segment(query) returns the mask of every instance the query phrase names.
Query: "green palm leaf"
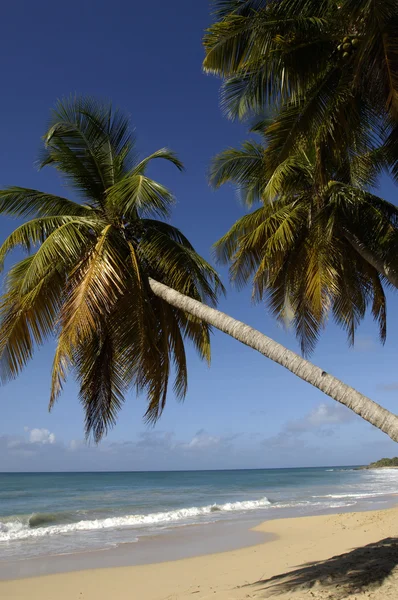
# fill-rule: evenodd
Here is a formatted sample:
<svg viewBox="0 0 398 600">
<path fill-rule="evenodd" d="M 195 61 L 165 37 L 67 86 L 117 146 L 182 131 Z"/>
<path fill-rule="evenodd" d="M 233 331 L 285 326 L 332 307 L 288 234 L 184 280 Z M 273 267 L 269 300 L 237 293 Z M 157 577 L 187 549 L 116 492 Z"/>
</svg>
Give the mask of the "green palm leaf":
<svg viewBox="0 0 398 600">
<path fill-rule="evenodd" d="M 64 277 L 61 264 L 54 264 L 42 272 L 41 279 L 28 291 L 22 292 L 23 284 L 34 257 L 33 255 L 19 262 L 10 269 L 6 281 L 6 291 L 0 299 L 0 378 L 3 382 L 16 377 L 32 357 L 35 347 L 44 343 L 53 333 L 62 299 L 62 288 Z"/>
<path fill-rule="evenodd" d="M 364 154 L 365 148 L 358 146 L 360 136 L 379 138 L 376 145 L 390 138 L 391 124 L 395 127 L 398 116 L 398 13 L 396 0 L 346 0 L 337 6 L 336 0 L 261 0 L 249 2 L 216 2 L 216 21 L 204 35 L 205 54 L 204 69 L 222 78 L 222 106 L 230 117 L 244 119 L 276 108 L 280 115 L 273 131 L 273 148 L 285 149 L 281 161 L 301 146 L 303 140 L 317 140 L 323 156 L 333 155 L 334 160 L 342 159 L 340 167 L 346 166 L 346 155 Z M 389 163 L 395 168 L 397 157 L 396 144 L 390 144 Z M 278 165 L 279 155 L 276 151 L 274 164 Z"/>
<path fill-rule="evenodd" d="M 79 384 L 79 397 L 85 412 L 86 435 L 98 442 L 114 424 L 118 413 L 130 389 L 147 396 L 146 419 L 152 423 L 161 416 L 170 389 L 169 380 L 174 375 L 173 392 L 180 401 L 187 392 L 187 368 L 185 341 L 191 342 L 202 359 L 210 360 L 210 326 L 161 300 L 150 290 L 149 279 L 154 277 L 199 300 L 209 301 L 214 305 L 223 287 L 214 269 L 196 253 L 192 245 L 178 229 L 155 218 L 167 216 L 174 201 L 173 193 L 146 174 L 147 166 L 155 159 L 166 160 L 181 170 L 183 165 L 172 151 L 163 148 L 144 158 L 138 158 L 128 119 L 109 105 L 98 103 L 89 98 L 70 98 L 57 104 L 44 140 L 41 166 L 54 166 L 82 200 L 81 204 L 40 191 L 14 187 L 0 191 L 0 212 L 17 217 L 32 217 L 9 236 L 0 249 L 1 267 L 9 252 L 18 246 L 32 255 L 9 269 L 6 280 L 6 290 L 0 301 L 0 377 L 4 381 L 17 376 L 39 346 L 56 333 L 57 343 L 53 364 L 50 408 L 54 405 L 68 377 L 73 375 Z"/>
<path fill-rule="evenodd" d="M 383 148 L 356 155 L 347 169 L 331 159 L 322 162 L 322 181 L 319 170 L 319 157 L 315 147 L 307 142 L 304 148 L 288 156 L 273 169 L 270 147 L 256 145 L 259 167 L 244 168 L 246 151 L 229 149 L 217 157 L 213 169 L 213 182 L 219 185 L 230 181 L 236 184 L 241 192 L 247 191 L 251 203 L 251 189 L 262 189 L 257 197 L 262 203 L 261 207 L 239 219 L 215 245 L 216 256 L 219 261 L 230 265 L 230 278 L 239 288 L 252 282 L 254 301 L 266 301 L 273 315 L 283 324 L 288 323 L 295 331 L 303 353 L 311 354 L 330 315 L 347 333 L 349 342 L 354 343 L 356 330 L 369 308 L 378 325 L 381 342 L 386 340 L 386 304 L 384 285 L 398 280 L 393 278 L 398 271 L 397 255 L 398 245 L 398 208 L 368 191 L 368 185 L 376 183 L 385 162 Z M 373 154 L 376 162 L 370 165 Z M 267 129 L 264 138 L 267 142 Z"/>
<path fill-rule="evenodd" d="M 58 216 L 85 216 L 89 217 L 91 213 L 90 207 L 78 204 L 70 200 L 35 190 L 13 186 L 0 191 L 0 213 L 17 217 L 35 217 Z"/>
</svg>

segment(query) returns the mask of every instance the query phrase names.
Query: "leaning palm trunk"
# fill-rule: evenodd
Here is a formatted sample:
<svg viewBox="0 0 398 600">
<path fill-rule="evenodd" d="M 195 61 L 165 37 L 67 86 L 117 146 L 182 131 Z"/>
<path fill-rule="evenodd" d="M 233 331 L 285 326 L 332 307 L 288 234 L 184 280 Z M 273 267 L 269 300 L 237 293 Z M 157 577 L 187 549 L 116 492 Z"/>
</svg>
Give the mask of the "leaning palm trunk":
<svg viewBox="0 0 398 600">
<path fill-rule="evenodd" d="M 380 258 L 379 258 L 364 245 L 357 237 L 347 232 L 344 234 L 346 238 L 358 253 L 364 259 L 372 266 L 391 283 L 394 287 L 398 288 L 398 275 L 397 271 L 393 269 Z"/>
<path fill-rule="evenodd" d="M 281 365 L 305 381 L 316 387 L 320 390 L 348 408 L 367 421 L 387 434 L 392 439 L 398 443 L 398 416 L 390 412 L 357 391 L 280 344 L 253 328 L 221 312 L 182 294 L 155 280 L 149 279 L 150 286 L 154 294 L 164 300 L 169 304 L 198 318 L 227 334 L 244 344 L 256 350 L 268 358 Z"/>
</svg>

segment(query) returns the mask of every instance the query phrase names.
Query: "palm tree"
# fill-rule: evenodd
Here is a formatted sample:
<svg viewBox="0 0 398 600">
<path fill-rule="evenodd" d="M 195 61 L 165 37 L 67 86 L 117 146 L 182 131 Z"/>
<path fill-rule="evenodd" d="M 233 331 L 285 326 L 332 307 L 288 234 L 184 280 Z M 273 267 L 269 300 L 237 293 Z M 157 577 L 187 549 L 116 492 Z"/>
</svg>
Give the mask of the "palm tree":
<svg viewBox="0 0 398 600">
<path fill-rule="evenodd" d="M 398 0 L 215 0 L 217 21 L 207 30 L 204 40 L 206 54 L 204 69 L 223 78 L 222 104 L 232 118 L 242 118 L 267 111 L 276 106 L 282 121 L 273 127 L 280 132 L 278 148 L 281 154 L 274 152 L 274 158 L 280 163 L 299 145 L 303 137 L 314 139 L 321 153 L 334 151 L 337 157 L 346 155 L 346 151 L 353 148 L 358 151 L 358 138 L 365 129 L 387 142 L 390 153 L 389 159 L 394 175 L 398 180 Z"/>
<path fill-rule="evenodd" d="M 385 281 L 398 287 L 398 275 L 396 253 L 398 238 L 398 208 L 371 193 L 368 188 L 377 183 L 380 165 L 375 158 L 375 154 L 352 157 L 344 171 L 333 170 L 333 162 L 329 156 L 323 160 L 323 174 L 327 180 L 320 182 L 315 150 L 309 143 L 306 151 L 302 151 L 286 159 L 274 170 L 269 164 L 271 156 L 264 137 L 264 144 L 246 141 L 240 149 L 230 148 L 216 157 L 212 164 L 211 181 L 216 188 L 227 182 L 234 182 L 239 188 L 243 201 L 250 207 L 257 201 L 262 202 L 260 207 L 238 220 L 216 245 L 217 256 L 221 262 L 230 263 L 231 279 L 241 287 L 253 279 L 253 296 L 258 302 L 266 298 L 274 315 L 283 322 L 288 318 L 295 329 L 303 354 L 308 354 L 313 350 L 320 332 L 330 314 L 347 331 L 350 343 L 354 343 L 355 332 L 369 305 L 379 326 L 381 341 L 386 338 L 386 300 L 384 290 Z"/>
<path fill-rule="evenodd" d="M 162 158 L 181 168 L 181 164 L 172 152 L 163 148 L 142 161 L 137 160 L 127 120 L 118 112 L 87 99 L 76 99 L 59 103 L 52 116 L 52 122 L 46 134 L 41 166 L 53 165 L 84 200 L 80 203 L 32 189 L 13 187 L 0 191 L 0 212 L 18 217 L 31 217 L 7 238 L 0 249 L 1 264 L 9 251 L 20 245 L 29 255 L 9 269 L 6 280 L 6 290 L 0 301 L 0 374 L 3 381 L 16 377 L 32 356 L 35 348 L 56 332 L 57 342 L 53 366 L 50 408 L 55 402 L 68 375 L 74 374 L 80 386 L 80 398 L 86 414 L 86 432 L 99 441 L 113 423 L 130 387 L 145 392 L 148 400 L 147 419 L 156 421 L 165 405 L 172 364 L 175 372 L 174 391 L 179 398 L 185 397 L 187 383 L 184 338 L 191 340 L 202 358 L 210 358 L 209 334 L 211 325 L 265 355 L 341 403 L 398 441 L 398 417 L 335 378 L 261 333 L 204 303 L 215 304 L 222 286 L 213 268 L 198 255 L 180 231 L 159 219 L 167 216 L 173 199 L 169 191 L 146 175 L 145 170 L 151 159 Z"/>
<path fill-rule="evenodd" d="M 44 138 L 45 146 L 39 166 L 52 165 L 85 201 L 81 203 L 30 189 L 12 187 L 0 192 L 0 211 L 4 214 L 33 218 L 16 229 L 0 248 L 1 266 L 9 251 L 19 245 L 29 252 L 38 246 L 35 252 L 11 268 L 6 281 L 6 291 L 0 302 L 1 326 L 0 332 L 1 376 L 3 381 L 16 376 L 32 356 L 35 345 L 40 345 L 56 330 L 58 342 L 53 364 L 50 408 L 58 397 L 69 371 L 73 370 L 80 386 L 80 399 L 85 409 L 86 431 L 98 441 L 114 422 L 129 386 L 146 392 L 148 399 L 147 420 L 154 421 L 159 417 L 165 404 L 170 373 L 175 372 L 174 393 L 182 400 L 187 390 L 187 368 L 183 339 L 191 340 L 201 357 L 210 360 L 210 328 L 206 323 L 172 307 L 153 294 L 149 284 L 149 276 L 197 300 L 215 304 L 218 292 L 224 288 L 213 268 L 195 252 L 192 246 L 179 230 L 156 217 L 167 217 L 174 198 L 166 188 L 146 175 L 147 166 L 156 159 L 166 160 L 181 170 L 183 166 L 174 153 L 164 148 L 141 160 L 137 159 L 135 145 L 127 119 L 109 106 L 102 106 L 89 99 L 72 99 L 58 104 L 52 115 L 52 121 Z"/>
</svg>

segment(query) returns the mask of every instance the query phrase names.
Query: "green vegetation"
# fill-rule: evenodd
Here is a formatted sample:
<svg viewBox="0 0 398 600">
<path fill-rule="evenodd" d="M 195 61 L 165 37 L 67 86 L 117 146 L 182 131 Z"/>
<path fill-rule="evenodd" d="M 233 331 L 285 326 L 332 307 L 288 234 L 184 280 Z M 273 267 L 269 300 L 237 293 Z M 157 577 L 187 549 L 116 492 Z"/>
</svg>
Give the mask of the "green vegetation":
<svg viewBox="0 0 398 600">
<path fill-rule="evenodd" d="M 204 35 L 205 54 L 204 70 L 222 77 L 223 108 L 230 117 L 243 119 L 266 113 L 272 115 L 273 139 L 269 142 L 277 165 L 309 140 L 313 140 L 318 149 L 319 169 L 327 155 L 332 155 L 342 168 L 351 155 L 363 150 L 363 143 L 371 137 L 378 138 L 389 152 L 389 158 L 394 177 L 398 177 L 398 130 L 397 126 L 398 104 L 398 17 L 396 0 L 267 0 L 214 0 L 216 21 Z"/>
<path fill-rule="evenodd" d="M 318 186 L 315 154 L 310 148 L 286 159 L 274 170 L 268 168 L 267 134 L 262 135 L 263 143 L 245 142 L 240 149 L 228 149 L 216 157 L 212 164 L 211 179 L 216 187 L 230 181 L 236 184 L 246 205 L 250 208 L 255 201 L 260 207 L 237 221 L 232 227 L 215 245 L 216 255 L 220 262 L 230 264 L 230 278 L 240 286 L 252 281 L 254 298 L 258 301 L 266 300 L 273 314 L 279 321 L 288 322 L 295 330 L 303 353 L 308 355 L 314 348 L 320 332 L 330 316 L 347 331 L 349 342 L 354 343 L 355 333 L 369 306 L 379 326 L 380 338 L 384 343 L 387 327 L 386 317 L 385 274 L 372 252 L 369 257 L 363 253 L 363 246 L 369 236 L 379 236 L 379 248 L 398 233 L 398 209 L 390 203 L 371 193 L 366 184 L 376 178 L 375 167 L 363 154 L 351 161 L 349 177 L 344 177 L 336 170 L 324 168 L 328 178 L 324 186 Z"/>
<path fill-rule="evenodd" d="M 205 34 L 205 69 L 223 78 L 224 108 L 231 118 L 256 118 L 250 132 L 261 136 L 260 143 L 248 140 L 239 149 L 228 148 L 214 159 L 211 171 L 212 184 L 217 187 L 227 182 L 235 183 L 245 204 L 250 208 L 255 204 L 262 206 L 239 220 L 215 246 L 219 260 L 230 265 L 231 279 L 240 286 L 252 282 L 254 299 L 266 300 L 274 316 L 294 328 L 304 354 L 310 355 L 329 316 L 347 331 L 349 342 L 354 343 L 356 330 L 369 308 L 379 326 L 380 338 L 383 343 L 387 332 L 385 286 L 389 284 L 398 289 L 398 208 L 373 194 L 381 173 L 388 168 L 397 179 L 398 149 L 393 141 L 398 134 L 398 24 L 396 0 L 347 0 L 338 3 L 334 0 L 281 0 L 266 2 L 255 0 L 235 1 L 215 0 L 217 21 Z M 264 120 L 264 112 L 273 116 Z"/>
<path fill-rule="evenodd" d="M 46 133 L 41 165 L 55 167 L 83 200 L 82 204 L 35 190 L 15 187 L 0 191 L 0 213 L 30 219 L 15 230 L 5 241 L 0 249 L 1 268 L 7 254 L 18 245 L 30 255 L 10 268 L 6 281 L 6 291 L 0 301 L 0 374 L 3 381 L 16 377 L 32 356 L 34 350 L 57 331 L 57 344 L 53 365 L 50 407 L 55 403 L 71 371 L 80 385 L 80 399 L 86 415 L 86 433 L 98 441 L 113 423 L 130 387 L 146 393 L 148 401 L 146 419 L 155 422 L 164 408 L 171 371 L 175 374 L 174 389 L 177 398 L 183 399 L 187 389 L 187 369 L 184 340 L 191 341 L 201 357 L 210 360 L 210 327 L 203 321 L 177 310 L 153 294 L 148 281 L 149 276 L 192 298 L 214 304 L 223 287 L 215 271 L 195 250 L 179 230 L 160 219 L 167 217 L 174 200 L 170 191 L 146 175 L 147 165 L 155 159 L 164 159 L 181 170 L 182 165 L 174 153 L 164 148 L 139 161 L 127 118 L 120 113 L 89 99 L 72 99 L 59 103 L 52 113 L 52 121 Z"/>
<path fill-rule="evenodd" d="M 364 469 L 372 469 L 386 467 L 397 467 L 398 469 L 398 457 L 393 457 L 395 458 L 384 458 L 372 463 L 365 467 L 361 467 Z"/>
</svg>

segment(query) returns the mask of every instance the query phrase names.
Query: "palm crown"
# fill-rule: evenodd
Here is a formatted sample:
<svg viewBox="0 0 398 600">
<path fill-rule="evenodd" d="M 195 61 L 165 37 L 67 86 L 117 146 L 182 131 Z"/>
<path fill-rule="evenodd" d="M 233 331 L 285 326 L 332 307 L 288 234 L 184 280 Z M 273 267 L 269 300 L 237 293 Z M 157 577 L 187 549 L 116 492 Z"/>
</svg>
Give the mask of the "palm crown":
<svg viewBox="0 0 398 600">
<path fill-rule="evenodd" d="M 275 170 L 269 163 L 269 153 L 264 135 L 264 144 L 246 141 L 240 149 L 228 149 L 216 157 L 212 165 L 211 178 L 213 185 L 218 186 L 230 181 L 238 186 L 245 202 L 249 207 L 260 200 L 260 207 L 238 220 L 216 245 L 217 259 L 231 264 L 231 279 L 243 286 L 252 279 L 254 299 L 261 300 L 266 298 L 274 315 L 282 321 L 289 320 L 295 329 L 303 352 L 307 354 L 313 350 L 321 329 L 330 314 L 347 331 L 350 343 L 354 342 L 355 331 L 370 305 L 374 317 L 379 324 L 381 341 L 386 339 L 386 302 L 384 285 L 389 282 L 386 268 L 378 270 L 376 261 L 396 269 L 396 254 L 398 238 L 398 208 L 370 192 L 369 187 L 377 182 L 379 171 L 378 163 L 366 155 L 354 157 L 344 172 L 333 170 L 333 163 L 325 161 L 325 180 L 320 184 L 315 149 L 309 143 L 306 150 L 286 158 Z"/>
<path fill-rule="evenodd" d="M 223 104 L 230 116 L 242 118 L 278 106 L 279 112 L 273 126 L 273 139 L 269 139 L 275 165 L 279 164 L 307 138 L 314 140 L 317 146 L 345 161 L 348 153 L 362 152 L 371 137 L 382 139 L 388 150 L 388 158 L 394 174 L 398 179 L 398 1 L 393 0 L 215 0 L 217 21 L 207 32 L 204 41 L 206 52 L 204 68 L 223 77 Z"/>
<path fill-rule="evenodd" d="M 263 117 L 252 129 L 263 136 L 263 144 L 246 142 L 241 149 L 230 149 L 217 156 L 212 168 L 212 180 L 216 186 L 231 180 L 240 187 L 247 205 L 260 200 L 262 207 L 239 220 L 216 245 L 218 259 L 231 263 L 231 277 L 241 285 L 253 279 L 255 298 L 267 297 L 274 314 L 282 320 L 289 314 L 305 354 L 313 349 L 322 326 L 330 313 L 348 331 L 350 343 L 354 340 L 355 330 L 370 303 L 375 318 L 379 323 L 381 340 L 386 336 L 385 296 L 383 286 L 386 282 L 398 287 L 397 250 L 397 208 L 369 192 L 386 166 L 398 178 L 398 36 L 397 0 L 215 0 L 216 21 L 205 34 L 205 69 L 223 77 L 223 104 L 230 116 L 242 118 L 261 113 Z"/>
<path fill-rule="evenodd" d="M 198 254 L 180 231 L 161 219 L 168 217 L 174 199 L 169 190 L 146 175 L 147 164 L 157 158 L 167 160 L 181 170 L 183 166 L 173 152 L 164 148 L 139 161 L 137 157 L 128 119 L 110 106 L 98 104 L 90 99 L 72 99 L 60 102 L 53 111 L 40 166 L 54 166 L 82 199 L 82 203 L 30 189 L 11 187 L 0 191 L 0 213 L 31 218 L 9 236 L 0 249 L 1 267 L 8 252 L 18 245 L 27 251 L 29 256 L 10 268 L 6 280 L 6 290 L 0 301 L 0 373 L 3 381 L 16 376 L 32 356 L 35 348 L 56 332 L 57 344 L 53 365 L 50 408 L 58 397 L 69 372 L 74 374 L 80 387 L 80 398 L 86 414 L 86 433 L 98 441 L 113 423 L 130 387 L 145 392 L 148 398 L 147 419 L 154 422 L 160 415 L 165 405 L 170 375 L 174 375 L 174 392 L 181 400 L 187 392 L 187 367 L 184 346 L 184 339 L 192 341 L 201 357 L 210 360 L 210 329 L 206 323 L 171 306 L 151 292 L 148 282 L 151 277 L 192 298 L 214 304 L 222 286 L 214 269 Z"/>
</svg>

